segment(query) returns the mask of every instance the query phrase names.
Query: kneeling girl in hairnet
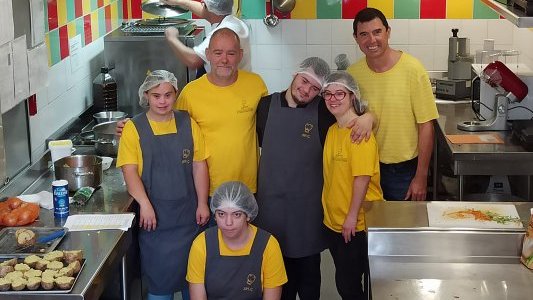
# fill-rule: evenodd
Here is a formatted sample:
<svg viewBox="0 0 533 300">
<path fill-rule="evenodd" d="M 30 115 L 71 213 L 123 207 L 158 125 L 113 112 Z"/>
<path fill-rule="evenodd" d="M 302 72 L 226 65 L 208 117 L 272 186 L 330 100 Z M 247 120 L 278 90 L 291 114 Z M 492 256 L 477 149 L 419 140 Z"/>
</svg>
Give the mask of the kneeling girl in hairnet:
<svg viewBox="0 0 533 300">
<path fill-rule="evenodd" d="M 335 276 L 337 289 L 342 299 L 367 299 L 368 273 L 368 257 L 364 213 L 362 206 L 363 201 L 383 200 L 382 191 L 380 185 L 380 173 L 378 151 L 376 140 L 372 134 L 368 140 L 364 140 L 360 144 L 352 143 L 350 137 L 351 130 L 346 126 L 365 111 L 361 101 L 358 87 L 351 75 L 345 72 L 333 72 L 328 76 L 324 85 L 322 95 L 328 109 L 336 119 L 336 123 L 329 128 L 324 146 L 323 159 L 323 168 L 324 182 L 322 196 L 322 202 L 324 213 L 324 223 L 327 228 L 328 246 L 335 264 Z"/>
<path fill-rule="evenodd" d="M 141 261 L 141 272 L 148 285 L 148 299 L 173 299 L 173 294 L 178 291 L 184 291 L 187 298 L 187 285 L 185 279 L 189 250 L 192 242 L 199 230 L 199 226 L 206 224 L 209 218 L 209 209 L 207 203 L 209 180 L 206 160 L 208 154 L 203 137 L 197 124 L 186 112 L 172 110 L 178 89 L 176 76 L 164 70 L 157 70 L 148 75 L 139 89 L 140 106 L 147 107 L 147 111 L 136 116 L 125 124 L 120 141 L 116 167 L 122 167 L 128 191 L 139 205 L 139 241 Z"/>
<path fill-rule="evenodd" d="M 287 282 L 287 277 L 280 248 L 276 239 L 269 233 L 250 224 L 257 215 L 258 207 L 252 192 L 241 182 L 234 181 L 221 184 L 214 192 L 211 201 L 210 207 L 218 226 L 209 228 L 195 239 L 190 251 L 187 275 L 187 279 L 192 300 L 209 299 L 230 299 L 234 300 L 257 299 L 263 299 L 267 300 L 280 299 L 282 285 Z"/>
</svg>

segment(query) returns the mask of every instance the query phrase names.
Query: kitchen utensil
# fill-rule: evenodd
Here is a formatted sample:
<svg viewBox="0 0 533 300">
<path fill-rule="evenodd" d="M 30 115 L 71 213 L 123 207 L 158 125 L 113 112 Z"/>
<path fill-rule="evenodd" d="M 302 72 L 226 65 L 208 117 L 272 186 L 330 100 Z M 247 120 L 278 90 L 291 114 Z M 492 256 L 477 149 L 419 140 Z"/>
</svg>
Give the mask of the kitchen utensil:
<svg viewBox="0 0 533 300">
<path fill-rule="evenodd" d="M 113 161 L 113 159 L 112 157 L 102 156 L 102 167 L 103 171 L 104 171 L 110 168 Z"/>
<path fill-rule="evenodd" d="M 142 11 L 155 15 L 163 17 L 176 17 L 188 12 L 189 11 L 179 6 L 172 5 L 168 5 L 163 3 L 158 0 L 148 0 L 142 4 Z"/>
<path fill-rule="evenodd" d="M 35 244 L 29 247 L 19 247 L 16 242 L 15 233 L 21 227 L 6 227 L 0 230 L 0 257 L 16 257 L 27 256 L 33 254 L 37 254 L 42 255 L 47 253 L 53 251 L 60 242 L 66 233 L 65 229 L 58 227 L 23 227 L 32 231 L 36 234 L 37 239 L 48 237 L 53 234 L 58 234 L 59 231 L 63 230 L 63 235 L 59 235 L 54 239 L 41 243 L 36 242 Z"/>
<path fill-rule="evenodd" d="M 119 138 L 115 133 L 116 131 L 117 121 L 111 121 L 95 125 L 93 129 L 95 137 L 95 149 L 97 154 L 103 156 L 107 156 L 116 157 L 118 152 Z"/>
<path fill-rule="evenodd" d="M 283 13 L 289 13 L 294 9 L 296 2 L 296 0 L 270 0 L 273 1 L 274 7 L 278 10 Z"/>
<path fill-rule="evenodd" d="M 275 9 L 274 4 L 274 0 L 270 0 L 271 2 L 271 13 L 266 16 L 265 16 L 263 20 L 265 25 L 269 27 L 275 27 L 279 22 L 279 18 L 275 15 L 274 10 Z"/>
<path fill-rule="evenodd" d="M 127 113 L 119 111 L 102 111 L 104 112 L 99 112 L 94 114 L 93 117 L 95 120 L 97 124 L 98 124 L 111 121 L 119 121 L 124 119 L 127 117 Z"/>
<path fill-rule="evenodd" d="M 65 157 L 54 163 L 55 169 L 55 179 L 64 179 L 68 181 L 69 191 L 75 191 L 84 186 L 98 187 L 101 183 L 103 174 L 102 169 L 102 159 L 95 155 L 75 155 L 71 156 Z"/>
<path fill-rule="evenodd" d="M 51 242 L 58 238 L 63 237 L 66 233 L 67 229 L 63 228 L 62 228 L 49 234 L 43 235 L 37 238 L 35 244 L 29 244 L 29 245 L 17 248 L 16 252 L 21 252 L 30 247 L 34 247 L 42 249 L 42 248 L 46 248 L 47 245 L 44 245 Z"/>
</svg>

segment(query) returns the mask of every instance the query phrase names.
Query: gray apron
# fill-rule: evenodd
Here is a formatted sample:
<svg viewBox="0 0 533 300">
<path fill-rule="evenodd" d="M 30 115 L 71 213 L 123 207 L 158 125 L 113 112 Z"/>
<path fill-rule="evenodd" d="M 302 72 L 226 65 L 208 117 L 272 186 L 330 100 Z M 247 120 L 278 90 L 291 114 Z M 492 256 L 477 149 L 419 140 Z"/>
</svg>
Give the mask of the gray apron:
<svg viewBox="0 0 533 300">
<path fill-rule="evenodd" d="M 243 300 L 262 299 L 262 287 L 261 272 L 263 256 L 267 243 L 270 237 L 269 233 L 258 228 L 249 255 L 241 256 L 221 256 L 218 237 L 218 227 L 214 226 L 205 231 L 206 239 L 206 256 L 205 279 L 205 286 L 208 300 L 218 299 Z"/>
<path fill-rule="evenodd" d="M 321 198 L 323 184 L 322 163 L 323 148 L 320 141 L 318 126 L 318 108 L 319 100 L 316 99 L 303 108 L 281 107 L 280 93 L 274 93 L 272 97 L 263 139 L 259 167 L 257 200 L 259 208 L 258 217 L 253 221 L 258 226 L 273 234 L 279 242 L 284 256 L 292 258 L 301 258 L 319 253 L 325 249 L 326 245 Z"/>
<path fill-rule="evenodd" d="M 148 291 L 153 294 L 169 294 L 181 290 L 186 287 L 185 277 L 189 251 L 193 240 L 198 230 L 195 218 L 197 203 L 197 198 L 192 175 L 193 145 L 191 126 L 189 115 L 185 112 L 175 112 L 175 118 L 178 134 L 154 135 L 145 113 L 135 117 L 133 121 L 139 134 L 143 160 L 142 182 L 156 214 L 157 224 L 155 231 L 147 231 L 141 228 L 139 235 L 139 242 L 141 258 L 141 269 L 148 284 Z"/>
</svg>

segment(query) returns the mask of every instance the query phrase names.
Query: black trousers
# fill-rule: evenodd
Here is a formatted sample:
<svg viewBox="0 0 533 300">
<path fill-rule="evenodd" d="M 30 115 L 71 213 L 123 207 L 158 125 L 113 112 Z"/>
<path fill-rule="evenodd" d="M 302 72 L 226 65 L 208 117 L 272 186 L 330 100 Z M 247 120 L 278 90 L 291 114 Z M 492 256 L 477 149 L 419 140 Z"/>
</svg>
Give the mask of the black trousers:
<svg viewBox="0 0 533 300">
<path fill-rule="evenodd" d="M 288 278 L 288 282 L 283 285 L 281 300 L 295 300 L 297 294 L 301 300 L 318 300 L 320 296 L 321 275 L 320 270 L 321 257 L 319 252 L 318 254 L 300 258 L 293 258 L 283 257 Z"/>
<path fill-rule="evenodd" d="M 368 261 L 368 256 L 367 237 L 365 231 L 357 232 L 352 238 L 350 242 L 346 243 L 341 233 L 338 233 L 328 229 L 328 234 L 329 250 L 333 259 L 335 267 L 335 279 L 337 290 L 343 300 L 364 300 L 368 299 L 368 272 L 369 268 Z"/>
</svg>

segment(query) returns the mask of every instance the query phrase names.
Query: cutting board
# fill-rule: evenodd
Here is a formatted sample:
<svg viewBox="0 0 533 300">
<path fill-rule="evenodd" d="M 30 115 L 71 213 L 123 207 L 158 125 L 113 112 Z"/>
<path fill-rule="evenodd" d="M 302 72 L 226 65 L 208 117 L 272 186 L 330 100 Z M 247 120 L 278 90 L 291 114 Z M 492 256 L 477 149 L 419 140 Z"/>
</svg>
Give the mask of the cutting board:
<svg viewBox="0 0 533 300">
<path fill-rule="evenodd" d="M 430 227 L 465 228 L 475 228 L 496 229 L 515 228 L 513 229 L 524 228 L 521 222 L 515 206 L 512 204 L 491 204 L 475 203 L 434 202 L 427 204 L 427 209 L 429 224 Z"/>
</svg>

